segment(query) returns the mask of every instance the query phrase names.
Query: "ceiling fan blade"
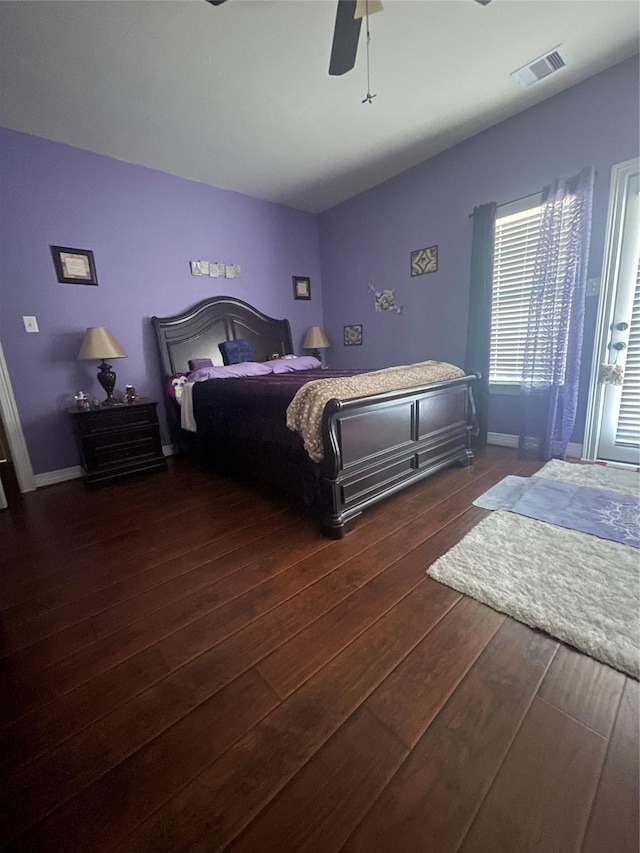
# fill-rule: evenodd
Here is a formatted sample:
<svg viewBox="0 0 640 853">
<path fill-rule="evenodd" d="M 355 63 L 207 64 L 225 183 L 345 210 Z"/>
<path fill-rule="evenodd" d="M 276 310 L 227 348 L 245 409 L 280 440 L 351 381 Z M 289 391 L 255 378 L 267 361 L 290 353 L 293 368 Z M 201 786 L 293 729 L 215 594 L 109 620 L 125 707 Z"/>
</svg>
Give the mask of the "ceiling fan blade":
<svg viewBox="0 0 640 853">
<path fill-rule="evenodd" d="M 354 66 L 356 58 L 358 42 L 361 27 L 362 19 L 354 17 L 356 8 L 356 0 L 338 0 L 332 48 L 329 69 L 330 76 L 340 76 L 351 70 Z"/>
</svg>

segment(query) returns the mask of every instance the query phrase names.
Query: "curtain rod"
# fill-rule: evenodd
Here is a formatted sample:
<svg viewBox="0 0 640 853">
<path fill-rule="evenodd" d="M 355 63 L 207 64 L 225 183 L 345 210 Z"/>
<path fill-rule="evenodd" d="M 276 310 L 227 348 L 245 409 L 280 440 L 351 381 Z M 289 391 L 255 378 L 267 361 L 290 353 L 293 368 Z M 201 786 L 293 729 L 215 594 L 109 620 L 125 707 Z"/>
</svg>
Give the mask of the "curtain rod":
<svg viewBox="0 0 640 853">
<path fill-rule="evenodd" d="M 537 196 L 544 192 L 545 187 L 530 194 L 526 194 L 522 196 L 503 203 L 497 204 L 497 207 L 500 207 L 515 203 L 516 202 Z M 598 172 L 596 169 L 594 172 L 594 177 L 598 177 Z M 468 214 L 468 218 L 473 218 L 473 212 Z"/>
<path fill-rule="evenodd" d="M 540 195 L 544 190 L 538 190 L 538 191 L 518 197 L 506 202 L 501 203 L 496 205 L 498 208 L 513 203 Z M 473 212 L 468 214 L 468 218 L 473 218 Z"/>
</svg>

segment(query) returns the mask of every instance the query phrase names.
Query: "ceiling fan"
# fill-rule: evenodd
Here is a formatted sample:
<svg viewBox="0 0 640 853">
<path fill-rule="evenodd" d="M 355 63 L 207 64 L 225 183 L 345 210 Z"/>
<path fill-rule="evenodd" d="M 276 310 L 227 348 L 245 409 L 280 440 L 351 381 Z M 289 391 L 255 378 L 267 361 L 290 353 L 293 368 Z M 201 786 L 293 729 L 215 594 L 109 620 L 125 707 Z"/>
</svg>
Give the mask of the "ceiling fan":
<svg viewBox="0 0 640 853">
<path fill-rule="evenodd" d="M 370 15 L 383 10 L 382 0 L 338 0 L 336 17 L 329 68 L 329 76 L 340 76 L 351 70 L 355 64 L 362 20 Z M 218 6 L 223 4 L 227 0 L 207 0 L 211 5 Z M 483 6 L 488 5 L 492 0 L 475 0 Z"/>
</svg>

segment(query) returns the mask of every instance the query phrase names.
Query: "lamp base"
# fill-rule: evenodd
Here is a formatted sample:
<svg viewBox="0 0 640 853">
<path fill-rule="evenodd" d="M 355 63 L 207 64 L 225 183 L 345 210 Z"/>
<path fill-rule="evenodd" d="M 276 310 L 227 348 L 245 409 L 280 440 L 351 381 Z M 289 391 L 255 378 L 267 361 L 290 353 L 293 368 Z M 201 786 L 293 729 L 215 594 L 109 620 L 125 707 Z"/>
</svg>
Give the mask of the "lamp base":
<svg viewBox="0 0 640 853">
<path fill-rule="evenodd" d="M 313 350 L 312 351 L 312 356 L 319 360 L 320 361 L 322 361 L 322 354 L 320 350 L 316 349 L 315 349 Z"/>
<path fill-rule="evenodd" d="M 113 371 L 110 365 L 103 360 L 99 366 L 99 370 L 97 378 L 103 388 L 107 394 L 107 398 L 103 401 L 101 405 L 106 406 L 111 405 L 115 405 L 117 402 L 113 395 L 116 381 L 116 375 Z"/>
</svg>

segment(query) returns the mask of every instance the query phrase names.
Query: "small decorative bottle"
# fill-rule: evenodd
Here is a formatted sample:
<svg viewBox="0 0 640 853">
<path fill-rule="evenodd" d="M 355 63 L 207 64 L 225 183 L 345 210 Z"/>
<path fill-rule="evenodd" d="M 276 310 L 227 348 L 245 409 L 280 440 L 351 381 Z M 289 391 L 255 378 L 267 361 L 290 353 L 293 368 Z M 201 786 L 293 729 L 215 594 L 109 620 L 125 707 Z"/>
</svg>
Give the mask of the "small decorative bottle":
<svg viewBox="0 0 640 853">
<path fill-rule="evenodd" d="M 90 408 L 90 402 L 87 396 L 84 391 L 79 391 L 75 396 L 76 405 L 77 409 L 82 410 Z"/>
<path fill-rule="evenodd" d="M 126 391 L 124 399 L 124 402 L 129 403 L 133 403 L 137 397 L 135 387 L 131 385 L 126 385 Z"/>
</svg>

